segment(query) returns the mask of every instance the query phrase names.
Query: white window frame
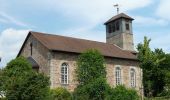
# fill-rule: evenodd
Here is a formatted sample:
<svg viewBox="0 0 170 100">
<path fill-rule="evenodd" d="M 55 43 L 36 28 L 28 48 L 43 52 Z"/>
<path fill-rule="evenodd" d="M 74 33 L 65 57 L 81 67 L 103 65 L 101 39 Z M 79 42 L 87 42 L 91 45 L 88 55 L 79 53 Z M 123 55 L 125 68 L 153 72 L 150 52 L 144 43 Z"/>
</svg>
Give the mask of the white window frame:
<svg viewBox="0 0 170 100">
<path fill-rule="evenodd" d="M 135 68 L 130 68 L 129 75 L 130 87 L 135 88 L 136 86 L 136 72 Z M 133 72 L 133 77 L 132 75 Z"/>
<path fill-rule="evenodd" d="M 69 66 L 67 62 L 66 64 L 65 62 L 61 64 L 61 71 L 60 69 L 61 73 L 61 84 L 65 84 L 63 85 L 68 84 L 68 77 L 69 73 L 68 70 Z"/>
<path fill-rule="evenodd" d="M 122 70 L 120 66 L 121 65 L 117 65 L 115 68 L 115 84 L 117 85 L 121 85 L 122 83 Z M 118 71 L 120 72 L 117 72 Z"/>
</svg>

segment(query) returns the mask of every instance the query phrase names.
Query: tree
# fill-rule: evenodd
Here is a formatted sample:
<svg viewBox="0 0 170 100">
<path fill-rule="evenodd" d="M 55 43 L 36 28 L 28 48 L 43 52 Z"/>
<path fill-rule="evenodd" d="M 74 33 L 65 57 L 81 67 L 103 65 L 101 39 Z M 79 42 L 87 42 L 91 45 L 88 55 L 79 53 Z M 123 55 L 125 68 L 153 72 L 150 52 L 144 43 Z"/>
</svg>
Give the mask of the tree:
<svg viewBox="0 0 170 100">
<path fill-rule="evenodd" d="M 120 87 L 122 89 L 119 89 L 119 87 L 114 88 L 111 88 L 109 84 L 107 83 L 106 78 L 106 69 L 104 65 L 104 58 L 100 53 L 100 52 L 94 49 L 90 49 L 92 50 L 88 50 L 80 55 L 78 59 L 77 64 L 78 65 L 76 70 L 77 78 L 79 83 L 78 87 L 74 90 L 74 99 L 77 100 L 127 100 L 125 99 L 131 100 L 138 100 L 138 96 L 136 91 L 135 90 L 127 89 L 124 87 Z M 124 98 L 124 99 L 120 99 L 118 98 L 112 99 L 118 95 L 121 96 L 124 96 L 120 98 Z M 119 90 L 123 91 L 124 92 L 119 92 Z M 121 94 L 124 93 L 123 95 Z"/>
<path fill-rule="evenodd" d="M 3 75 L 4 79 L 3 84 L 3 89 L 5 93 L 6 98 L 10 100 L 44 100 L 48 97 L 49 89 L 49 78 L 44 75 L 45 74 L 38 73 L 34 71 L 33 71 L 31 66 L 27 61 L 26 59 L 22 57 L 19 57 L 9 62 L 4 70 Z"/>
<path fill-rule="evenodd" d="M 105 78 L 106 76 L 106 70 L 104 64 L 104 59 L 102 55 L 101 56 L 100 52 L 94 49 L 90 49 L 92 50 L 88 50 L 80 55 L 77 62 L 77 66 L 78 66 L 76 70 L 77 80 L 78 78 L 79 85 L 84 85 L 89 82 L 95 79 L 100 77 Z"/>
<path fill-rule="evenodd" d="M 143 80 L 144 90 L 145 96 L 156 96 L 162 92 L 165 84 L 165 82 L 163 81 L 165 77 L 165 70 L 163 70 L 167 67 L 161 65 L 165 64 L 164 63 L 166 59 L 165 54 L 162 50 L 163 49 L 155 49 L 155 51 L 152 51 L 149 46 L 149 44 L 151 40 L 146 37 L 144 37 L 144 43 L 142 44 L 138 44 L 138 48 L 137 48 L 139 52 L 138 54 L 138 58 L 140 62 L 140 66 L 143 70 Z"/>
<path fill-rule="evenodd" d="M 106 81 L 106 70 L 104 64 L 104 60 L 103 56 L 99 53 L 100 52 L 94 49 L 90 49 L 92 50 L 88 50 L 80 55 L 77 62 L 77 67 L 76 71 L 77 79 L 79 83 L 78 87 L 75 89 L 74 94 L 75 98 L 78 100 L 90 100 L 88 99 L 97 100 L 103 100 L 106 96 L 107 93 L 106 93 L 109 88 L 110 88 Z"/>
</svg>

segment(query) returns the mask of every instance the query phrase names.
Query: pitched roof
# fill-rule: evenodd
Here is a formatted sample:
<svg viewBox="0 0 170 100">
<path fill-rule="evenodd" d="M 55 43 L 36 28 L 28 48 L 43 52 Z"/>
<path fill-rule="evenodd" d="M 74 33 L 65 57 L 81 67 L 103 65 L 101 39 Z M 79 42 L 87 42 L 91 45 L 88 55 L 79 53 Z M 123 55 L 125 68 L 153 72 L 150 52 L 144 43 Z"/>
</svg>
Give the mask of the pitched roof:
<svg viewBox="0 0 170 100">
<path fill-rule="evenodd" d="M 119 14 L 115 16 L 114 16 L 106 22 L 104 23 L 105 25 L 108 24 L 108 23 L 120 18 L 124 18 L 132 20 L 135 20 L 133 18 L 123 13 L 121 13 Z"/>
<path fill-rule="evenodd" d="M 60 51 L 76 53 L 81 53 L 87 50 L 87 49 L 91 49 L 93 48 L 99 50 L 103 56 L 119 58 L 130 59 L 137 60 L 137 58 L 135 54 L 131 52 L 123 50 L 115 45 L 101 42 L 87 40 L 75 38 L 62 36 L 56 35 L 47 34 L 36 32 L 34 32 L 30 31 L 25 41 L 26 43 L 27 38 L 31 35 L 32 35 L 41 43 L 47 48 L 50 50 L 55 51 Z M 21 51 L 22 51 L 23 45 L 18 55 L 19 56 Z"/>
</svg>

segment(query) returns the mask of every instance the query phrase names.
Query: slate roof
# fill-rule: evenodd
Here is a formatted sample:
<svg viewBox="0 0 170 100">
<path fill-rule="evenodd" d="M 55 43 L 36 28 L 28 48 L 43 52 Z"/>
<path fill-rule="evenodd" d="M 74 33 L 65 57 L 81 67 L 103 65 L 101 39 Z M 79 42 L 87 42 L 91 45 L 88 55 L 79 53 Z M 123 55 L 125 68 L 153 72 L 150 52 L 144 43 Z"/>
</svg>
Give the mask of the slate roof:
<svg viewBox="0 0 170 100">
<path fill-rule="evenodd" d="M 101 42 L 93 41 L 82 39 L 75 38 L 62 36 L 49 34 L 37 32 L 30 31 L 25 41 L 18 54 L 19 57 L 20 53 L 22 50 L 26 41 L 29 37 L 31 34 L 34 37 L 48 49 L 52 51 L 61 51 L 75 53 L 81 53 L 87 50 L 87 49 L 91 49 L 93 48 L 99 50 L 103 56 L 110 57 L 126 59 L 130 59 L 137 60 L 137 58 L 134 52 L 127 51 L 120 48 L 115 45 Z"/>
<path fill-rule="evenodd" d="M 122 18 L 133 20 L 135 20 L 133 18 L 123 13 L 121 13 L 119 14 L 115 16 L 114 16 L 106 22 L 104 23 L 105 25 L 117 19 Z"/>
</svg>

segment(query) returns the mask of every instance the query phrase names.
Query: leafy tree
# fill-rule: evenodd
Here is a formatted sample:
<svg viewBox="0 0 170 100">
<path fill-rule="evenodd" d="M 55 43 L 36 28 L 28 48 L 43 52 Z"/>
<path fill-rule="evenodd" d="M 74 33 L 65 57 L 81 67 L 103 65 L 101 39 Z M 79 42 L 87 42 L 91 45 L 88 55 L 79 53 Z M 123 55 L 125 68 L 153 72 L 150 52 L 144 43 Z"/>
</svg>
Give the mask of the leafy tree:
<svg viewBox="0 0 170 100">
<path fill-rule="evenodd" d="M 50 90 L 50 100 L 71 100 L 72 98 L 71 93 L 68 92 L 67 89 L 61 87 L 54 89 Z"/>
<path fill-rule="evenodd" d="M 135 90 L 129 90 L 123 87 L 116 87 L 115 89 L 110 87 L 108 83 L 107 85 L 106 78 L 106 70 L 104 64 L 104 60 L 103 56 L 96 50 L 93 49 L 89 50 L 80 55 L 77 62 L 78 65 L 76 71 L 77 76 L 79 84 L 78 86 L 74 91 L 74 99 L 77 100 L 138 100 L 138 96 Z M 118 95 L 124 97 L 119 98 Z M 122 94 L 123 93 L 125 94 Z M 115 99 L 112 99 L 113 98 Z M 122 98 L 124 99 L 121 99 Z"/>
<path fill-rule="evenodd" d="M 78 68 L 77 66 L 76 73 L 79 84 L 80 85 L 84 85 L 89 82 L 100 77 L 105 78 L 106 76 L 106 72 L 104 64 L 104 59 L 102 55 L 101 56 L 100 52 L 94 49 L 90 49 L 92 50 L 88 50 L 80 55 L 77 62 Z"/>
<path fill-rule="evenodd" d="M 77 62 L 78 67 L 77 67 L 76 71 L 77 77 L 79 84 L 77 88 L 75 89 L 74 94 L 77 100 L 90 100 L 88 99 L 96 100 L 100 100 L 105 98 L 107 89 L 110 88 L 106 81 L 106 70 L 104 64 L 104 59 L 102 55 L 96 50 L 94 49 L 90 49 L 92 50 L 88 50 L 80 55 Z"/>
<path fill-rule="evenodd" d="M 4 70 L 3 75 L 5 79 L 4 78 L 3 89 L 5 91 L 5 95 L 8 100 L 44 100 L 48 97 L 49 89 L 49 78 L 45 76 L 46 75 L 39 73 L 35 73 L 37 72 L 33 71 L 31 66 L 27 61 L 26 59 L 22 57 L 19 57 L 9 62 Z"/>
<path fill-rule="evenodd" d="M 146 37 L 144 37 L 144 43 L 142 44 L 138 44 L 138 48 L 137 48 L 139 52 L 138 55 L 139 60 L 140 62 L 140 66 L 143 70 L 143 80 L 144 90 L 145 96 L 157 96 L 158 94 L 162 92 L 165 84 L 165 82 L 163 81 L 165 77 L 165 71 L 166 67 L 163 65 L 166 65 L 165 61 L 166 59 L 165 55 L 167 55 L 161 50 L 163 49 L 155 49 L 155 51 L 152 51 L 149 46 L 149 44 L 151 40 Z"/>
<path fill-rule="evenodd" d="M 3 85 L 4 83 L 3 70 L 4 69 L 0 69 L 0 97 L 1 99 L 4 95 Z"/>
</svg>

